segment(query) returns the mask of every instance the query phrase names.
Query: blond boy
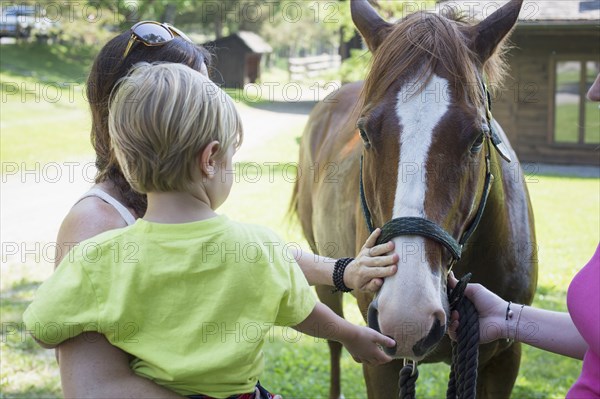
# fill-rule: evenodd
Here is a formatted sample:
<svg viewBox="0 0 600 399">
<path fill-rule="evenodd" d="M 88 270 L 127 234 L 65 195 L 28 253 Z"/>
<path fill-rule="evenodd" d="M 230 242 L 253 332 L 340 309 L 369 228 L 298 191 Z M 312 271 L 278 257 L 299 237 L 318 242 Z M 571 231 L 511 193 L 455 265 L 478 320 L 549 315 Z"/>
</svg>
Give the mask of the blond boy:
<svg viewBox="0 0 600 399">
<path fill-rule="evenodd" d="M 238 223 L 214 212 L 228 197 L 232 184 L 232 156 L 242 140 L 242 125 L 231 99 L 203 75 L 181 64 L 140 64 L 121 82 L 112 98 L 109 126 L 115 154 L 129 182 L 137 191 L 148 194 L 148 210 L 133 226 L 107 232 L 78 244 L 63 261 L 53 276 L 41 286 L 24 316 L 27 328 L 43 346 L 52 347 L 85 331 L 102 332 L 112 344 L 133 355 L 132 370 L 180 394 L 219 398 L 243 394 L 252 396 L 260 387 L 263 396 L 270 397 L 257 383 L 263 367 L 262 346 L 272 325 L 289 326 L 307 334 L 341 342 L 357 361 L 379 364 L 392 360 L 380 350 L 379 345 L 394 346 L 392 340 L 370 329 L 350 324 L 316 301 L 298 265 L 282 253 L 284 246 L 278 236 L 266 228 Z"/>
</svg>

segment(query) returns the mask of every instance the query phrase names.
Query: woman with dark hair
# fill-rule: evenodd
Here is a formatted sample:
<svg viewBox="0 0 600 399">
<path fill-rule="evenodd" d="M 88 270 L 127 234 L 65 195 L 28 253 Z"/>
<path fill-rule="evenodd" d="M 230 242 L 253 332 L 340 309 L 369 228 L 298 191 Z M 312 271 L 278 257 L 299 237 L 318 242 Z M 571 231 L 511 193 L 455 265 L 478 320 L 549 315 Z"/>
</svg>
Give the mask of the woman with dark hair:
<svg viewBox="0 0 600 399">
<path fill-rule="evenodd" d="M 127 182 L 112 151 L 108 129 L 109 100 L 114 87 L 120 79 L 128 74 L 132 66 L 140 62 L 164 62 L 181 63 L 207 75 L 211 55 L 203 48 L 194 44 L 183 33 L 172 26 L 151 21 L 143 21 L 109 41 L 102 49 L 95 60 L 88 79 L 87 93 L 92 115 L 91 141 L 96 154 L 97 175 L 94 186 L 78 200 L 64 219 L 58 234 L 56 267 L 68 251 L 75 244 L 109 230 L 128 226 L 145 213 L 147 204 L 145 196 L 136 192 Z M 85 398 L 174 397 L 179 396 L 147 379 L 136 375 L 129 367 L 131 356 L 110 344 L 101 333 L 87 332 L 62 343 L 57 350 L 63 390 L 65 397 Z M 346 258 L 334 261 L 299 251 L 293 254 L 310 284 L 334 285 L 341 290 L 357 289 L 375 291 L 382 285 L 384 278 L 396 272 L 397 255 L 385 255 L 393 249 L 393 243 L 374 246 L 380 230 L 375 230 L 355 260 Z M 337 277 L 334 282 L 334 270 Z"/>
</svg>

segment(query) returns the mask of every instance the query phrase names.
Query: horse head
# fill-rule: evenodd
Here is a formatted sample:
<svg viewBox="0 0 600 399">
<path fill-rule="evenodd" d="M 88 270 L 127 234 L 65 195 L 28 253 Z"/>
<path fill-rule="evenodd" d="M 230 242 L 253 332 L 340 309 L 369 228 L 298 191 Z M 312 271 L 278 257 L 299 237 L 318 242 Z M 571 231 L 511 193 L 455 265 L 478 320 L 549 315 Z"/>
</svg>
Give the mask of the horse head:
<svg viewBox="0 0 600 399">
<path fill-rule="evenodd" d="M 455 15 L 442 15 L 420 12 L 409 15 L 395 24 L 384 21 L 366 0 L 352 0 L 351 7 L 353 20 L 373 55 L 372 64 L 361 94 L 359 119 L 356 126 L 364 144 L 361 175 L 363 193 L 363 205 L 375 226 L 381 226 L 392 220 L 425 220 L 458 242 L 460 237 L 472 231 L 473 224 L 484 205 L 490 181 L 489 156 L 494 147 L 506 158 L 501 145 L 494 136 L 484 77 L 491 81 L 498 81 L 503 70 L 502 57 L 503 41 L 515 25 L 523 0 L 513 0 L 476 25 L 468 24 Z M 420 360 L 435 348 L 445 333 L 449 314 L 446 286 L 448 269 L 460 256 L 460 244 L 457 252 L 443 240 L 432 239 L 431 235 L 406 233 L 391 238 L 399 255 L 398 272 L 386 280 L 369 310 L 369 325 L 396 340 L 397 346 L 390 354 L 396 357 Z"/>
</svg>

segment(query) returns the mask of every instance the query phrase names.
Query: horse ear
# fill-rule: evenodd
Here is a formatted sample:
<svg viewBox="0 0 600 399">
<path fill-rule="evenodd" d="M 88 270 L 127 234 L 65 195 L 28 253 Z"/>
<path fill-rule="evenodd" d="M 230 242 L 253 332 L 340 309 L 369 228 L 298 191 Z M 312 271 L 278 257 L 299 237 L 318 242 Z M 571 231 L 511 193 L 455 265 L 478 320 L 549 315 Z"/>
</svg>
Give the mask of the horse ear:
<svg viewBox="0 0 600 399">
<path fill-rule="evenodd" d="M 517 20 L 523 1 L 524 0 L 511 0 L 501 8 L 472 28 L 473 32 L 472 50 L 479 56 L 481 62 L 484 63 L 493 55 L 500 42 L 507 36 L 514 26 Z"/>
<path fill-rule="evenodd" d="M 381 18 L 374 8 L 369 4 L 368 0 L 350 0 L 351 6 L 351 14 L 353 22 L 363 37 L 370 51 L 374 53 L 384 39 L 387 28 L 391 25 Z"/>
</svg>

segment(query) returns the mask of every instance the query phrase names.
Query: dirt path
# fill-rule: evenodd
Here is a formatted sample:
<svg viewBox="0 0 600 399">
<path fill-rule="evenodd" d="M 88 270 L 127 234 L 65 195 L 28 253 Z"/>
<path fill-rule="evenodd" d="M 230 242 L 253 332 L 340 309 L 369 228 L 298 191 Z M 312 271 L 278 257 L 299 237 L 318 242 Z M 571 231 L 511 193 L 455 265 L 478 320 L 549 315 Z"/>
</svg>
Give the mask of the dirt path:
<svg viewBox="0 0 600 399">
<path fill-rule="evenodd" d="M 262 146 L 272 138 L 292 127 L 301 126 L 305 125 L 310 111 L 315 103 L 311 102 L 285 103 L 286 102 L 271 102 L 257 105 L 252 107 L 243 105 L 238 106 L 241 115 L 244 128 L 244 138 L 243 145 L 236 154 L 234 160 L 237 162 L 254 160 L 249 156 L 256 148 Z"/>
</svg>

